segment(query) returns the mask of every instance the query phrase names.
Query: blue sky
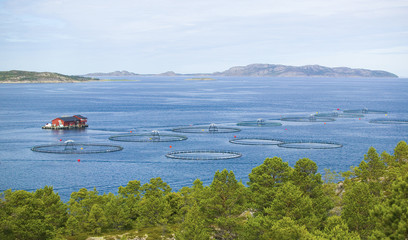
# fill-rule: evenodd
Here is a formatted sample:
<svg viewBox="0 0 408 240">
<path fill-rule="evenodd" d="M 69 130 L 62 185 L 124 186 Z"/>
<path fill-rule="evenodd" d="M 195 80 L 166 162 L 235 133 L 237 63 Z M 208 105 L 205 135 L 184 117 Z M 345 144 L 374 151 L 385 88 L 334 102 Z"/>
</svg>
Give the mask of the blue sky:
<svg viewBox="0 0 408 240">
<path fill-rule="evenodd" d="M 190 73 L 222 71 L 234 66 L 256 63 L 284 64 L 297 66 L 315 64 L 332 67 L 343 66 L 357 68 L 379 69 L 392 72 L 402 77 L 408 77 L 408 0 L 402 0 L 209 0 L 203 1 L 187 0 L 0 0 L 0 70 L 13 70 L 49 71 L 67 74 L 83 74 L 93 72 L 108 72 L 118 70 L 126 70 L 138 73 L 159 73 L 172 70 L 181 73 Z"/>
</svg>

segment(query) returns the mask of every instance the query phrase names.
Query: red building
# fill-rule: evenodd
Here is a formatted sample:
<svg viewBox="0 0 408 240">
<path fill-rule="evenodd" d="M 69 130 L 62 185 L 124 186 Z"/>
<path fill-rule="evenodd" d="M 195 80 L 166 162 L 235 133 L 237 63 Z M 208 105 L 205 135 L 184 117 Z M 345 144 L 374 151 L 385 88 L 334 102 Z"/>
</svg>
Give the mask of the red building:
<svg viewBox="0 0 408 240">
<path fill-rule="evenodd" d="M 80 122 L 78 123 L 81 125 L 87 125 L 87 118 L 81 115 L 74 115 L 73 117 L 77 118 Z"/>
<path fill-rule="evenodd" d="M 60 117 L 53 120 L 52 121 L 51 123 L 52 127 L 79 127 L 79 128 L 83 127 L 87 127 L 87 118 L 80 115 L 75 115 L 71 117 Z"/>
</svg>

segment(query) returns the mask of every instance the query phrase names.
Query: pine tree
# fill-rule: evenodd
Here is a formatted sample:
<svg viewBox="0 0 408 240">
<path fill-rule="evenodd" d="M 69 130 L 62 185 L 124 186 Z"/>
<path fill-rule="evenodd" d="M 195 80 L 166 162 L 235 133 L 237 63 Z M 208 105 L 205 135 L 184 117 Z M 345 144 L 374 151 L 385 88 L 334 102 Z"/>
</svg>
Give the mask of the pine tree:
<svg viewBox="0 0 408 240">
<path fill-rule="evenodd" d="M 159 225 L 164 227 L 167 223 L 171 212 L 170 204 L 166 200 L 165 196 L 171 192 L 171 188 L 164 182 L 159 178 L 152 178 L 149 183 L 144 184 L 141 189 L 143 194 L 143 197 L 140 203 L 139 208 L 139 213 L 140 217 L 139 219 L 140 223 L 144 226 L 154 226 Z"/>
<path fill-rule="evenodd" d="M 218 171 L 215 173 L 213 181 L 208 190 L 208 198 L 204 204 L 204 206 L 208 221 L 214 226 L 216 239 L 232 239 L 236 238 L 242 221 L 237 217 L 244 211 L 245 199 L 245 189 L 244 185 L 236 180 L 233 172 L 225 169 L 222 172 Z"/>
<path fill-rule="evenodd" d="M 307 158 L 302 158 L 297 161 L 292 172 L 291 179 L 295 185 L 299 187 L 302 192 L 312 200 L 313 209 L 313 213 L 318 220 L 316 222 L 316 227 L 320 227 L 323 222 L 328 216 L 329 210 L 334 207 L 334 203 L 330 196 L 330 191 L 327 195 L 323 188 L 323 182 L 319 173 L 317 173 L 318 168 L 316 163 L 311 160 Z"/>
<path fill-rule="evenodd" d="M 179 230 L 175 233 L 176 239 L 185 240 L 206 240 L 210 239 L 210 230 L 205 222 L 204 216 L 200 210 L 198 205 L 195 202 L 194 205 L 190 208 L 185 217 L 185 219 L 181 225 Z"/>
<path fill-rule="evenodd" d="M 52 239 L 63 232 L 67 218 L 66 207 L 60 199 L 59 195 L 53 192 L 53 188 L 47 186 L 42 189 L 38 189 L 36 192 L 32 193 L 22 190 L 15 191 L 7 190 L 4 193 L 4 199 L 0 200 L 0 239 Z"/>
<path fill-rule="evenodd" d="M 373 223 L 369 213 L 375 204 L 376 200 L 370 189 L 368 184 L 364 182 L 355 182 L 346 186 L 345 193 L 343 197 L 343 211 L 341 216 L 345 221 L 351 231 L 355 231 L 359 233 L 362 238 L 366 238 L 370 235 L 373 228 Z"/>
<path fill-rule="evenodd" d="M 388 196 L 384 203 L 377 204 L 371 212 L 370 212 L 373 220 L 375 223 L 375 230 L 373 236 L 378 238 L 401 239 L 408 239 L 408 177 L 405 177 L 405 179 L 400 178 L 396 181 L 394 183 L 392 187 L 392 192 L 390 196 Z"/>
<path fill-rule="evenodd" d="M 107 226 L 107 219 L 102 208 L 97 204 L 94 204 L 91 209 L 91 210 L 87 219 L 88 225 L 91 230 L 92 233 L 101 233 L 103 229 Z"/>
<path fill-rule="evenodd" d="M 281 158 L 276 157 L 272 158 L 266 158 L 264 162 L 259 166 L 255 167 L 249 175 L 250 180 L 248 183 L 250 192 L 251 200 L 251 206 L 255 209 L 258 214 L 262 213 L 266 207 L 268 207 L 270 203 L 274 198 L 275 194 L 277 188 L 282 185 L 286 182 L 290 180 L 290 176 L 292 171 L 287 162 L 283 162 Z"/>
<path fill-rule="evenodd" d="M 107 201 L 104 207 L 105 213 L 107 220 L 107 228 L 118 230 L 126 229 L 130 229 L 132 225 L 132 220 L 131 215 L 130 208 L 128 204 L 127 199 L 120 195 L 115 196 L 114 194 L 110 193 L 106 195 Z"/>
<path fill-rule="evenodd" d="M 318 221 L 314 213 L 313 207 L 313 203 L 310 197 L 306 194 L 301 191 L 299 187 L 289 182 L 287 182 L 281 187 L 277 190 L 274 200 L 271 202 L 269 207 L 265 209 L 265 216 L 274 221 L 277 221 L 287 217 L 296 222 L 299 226 L 305 225 L 309 227 L 307 228 L 313 229 L 316 225 Z"/>
<path fill-rule="evenodd" d="M 124 206 L 125 204 L 129 211 L 129 216 L 132 220 L 136 220 L 138 217 L 139 210 L 138 209 L 140 203 L 141 197 L 141 185 L 140 181 L 136 180 L 132 180 L 134 181 L 129 181 L 127 185 L 124 187 L 120 186 L 118 190 L 118 195 L 125 199 Z"/>
</svg>

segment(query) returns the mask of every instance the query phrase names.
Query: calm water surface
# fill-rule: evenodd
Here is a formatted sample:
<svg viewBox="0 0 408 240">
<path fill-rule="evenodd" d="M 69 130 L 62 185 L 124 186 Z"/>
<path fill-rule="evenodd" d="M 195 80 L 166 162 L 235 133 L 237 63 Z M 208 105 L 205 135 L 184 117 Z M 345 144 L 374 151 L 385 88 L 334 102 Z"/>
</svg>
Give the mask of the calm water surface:
<svg viewBox="0 0 408 240">
<path fill-rule="evenodd" d="M 58 84 L 0 84 L 0 191 L 10 188 L 15 189 L 33 190 L 51 184 L 65 201 L 69 199 L 70 193 L 81 188 L 95 188 L 100 192 L 116 192 L 118 187 L 136 179 L 144 183 L 155 177 L 160 177 L 175 190 L 191 185 L 197 177 L 206 184 L 210 183 L 216 170 L 233 170 L 237 178 L 246 183 L 251 169 L 261 164 L 266 157 L 278 156 L 293 166 L 299 158 L 308 157 L 317 163 L 321 173 L 325 167 L 338 171 L 347 171 L 350 166 L 359 164 L 370 146 L 374 146 L 378 152 L 386 151 L 392 153 L 394 147 L 401 140 L 407 141 L 408 125 L 369 124 L 370 119 L 383 118 L 408 119 L 408 79 L 357 79 L 325 78 L 219 78 L 215 81 L 185 81 L 183 77 L 137 77 L 130 81 L 95 82 Z M 167 143 L 149 143 L 115 142 L 108 140 L 110 136 L 131 131 L 135 133 L 144 133 L 158 130 L 162 133 L 170 133 L 173 127 L 215 123 L 219 126 L 236 127 L 236 123 L 243 121 L 256 121 L 259 117 L 268 120 L 279 119 L 285 116 L 306 116 L 318 112 L 331 112 L 335 110 L 360 109 L 365 108 L 388 111 L 387 117 L 383 114 L 371 114 L 361 118 L 339 118 L 334 122 L 320 123 L 282 122 L 282 126 L 269 128 L 241 127 L 242 131 L 238 133 L 216 134 L 183 134 L 189 137 L 186 141 Z M 68 155 L 32 152 L 31 147 L 41 144 L 59 143 L 60 139 L 86 143 L 104 143 L 124 146 L 124 150 L 119 152 L 98 154 Z M 305 150 L 280 148 L 276 146 L 246 146 L 228 143 L 233 137 L 262 137 L 289 140 L 316 140 L 336 142 L 343 144 L 342 148 L 322 150 Z M 220 161 L 192 161 L 169 159 L 164 155 L 171 151 L 197 149 L 230 150 L 242 153 L 242 158 Z M 89 128 L 83 131 L 62 131 L 44 130 L 40 127 L 58 116 L 80 114 L 88 117 Z"/>
</svg>

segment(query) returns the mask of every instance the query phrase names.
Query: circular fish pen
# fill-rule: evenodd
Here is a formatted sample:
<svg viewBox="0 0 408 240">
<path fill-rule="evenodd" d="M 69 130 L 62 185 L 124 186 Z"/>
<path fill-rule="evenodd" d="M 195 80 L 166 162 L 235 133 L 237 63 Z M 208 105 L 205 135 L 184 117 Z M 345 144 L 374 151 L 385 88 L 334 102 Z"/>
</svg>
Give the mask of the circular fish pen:
<svg viewBox="0 0 408 240">
<path fill-rule="evenodd" d="M 369 123 L 380 124 L 408 124 L 408 120 L 398 119 L 372 119 L 374 120 L 370 120 Z"/>
<path fill-rule="evenodd" d="M 242 155 L 241 153 L 230 151 L 206 150 L 191 150 L 189 151 L 179 151 L 171 152 L 165 155 L 168 158 L 184 160 L 223 160 L 237 158 L 241 157 Z"/>
<path fill-rule="evenodd" d="M 278 145 L 284 143 L 283 141 L 274 139 L 262 138 L 241 138 L 237 139 L 233 139 L 229 141 L 230 143 L 244 145 Z"/>
<path fill-rule="evenodd" d="M 123 150 L 123 147 L 114 145 L 104 144 L 81 143 L 76 143 L 71 140 L 65 142 L 60 144 L 56 144 L 40 145 L 32 147 L 31 150 L 37 152 L 45 153 L 64 154 L 86 154 L 105 153 L 114 152 Z"/>
<path fill-rule="evenodd" d="M 352 113 L 336 112 L 332 112 L 330 113 L 319 113 L 315 115 L 318 118 L 352 118 L 360 118 L 365 116 L 362 114 Z"/>
<path fill-rule="evenodd" d="M 347 110 L 342 111 L 345 113 L 360 114 L 387 114 L 387 111 L 378 110 L 374 110 L 366 108 L 362 108 L 364 109 Z"/>
<path fill-rule="evenodd" d="M 224 133 L 229 133 L 238 132 L 242 130 L 238 128 L 229 127 L 217 126 L 217 125 L 213 123 L 209 125 L 199 126 L 192 126 L 176 128 L 172 129 L 173 132 L 186 133 L 207 133 L 211 134 Z"/>
<path fill-rule="evenodd" d="M 109 137 L 109 140 L 115 141 L 130 142 L 167 142 L 180 141 L 187 140 L 186 136 L 171 134 L 162 134 L 158 132 L 160 131 L 152 131 L 151 133 L 137 134 L 127 134 L 117 135 Z"/>
<path fill-rule="evenodd" d="M 282 124 L 277 122 L 270 122 L 263 120 L 265 119 L 260 118 L 255 121 L 245 121 L 238 123 L 237 122 L 237 126 L 241 126 L 258 127 L 269 127 L 282 126 Z"/>
<path fill-rule="evenodd" d="M 335 121 L 335 119 L 331 117 L 317 117 L 316 115 L 312 115 L 308 117 L 286 117 L 279 119 L 282 121 L 299 122 L 331 122 Z"/>
<path fill-rule="evenodd" d="M 340 148 L 344 146 L 341 144 L 331 142 L 317 141 L 292 141 L 290 142 L 285 142 L 277 145 L 280 146 L 278 147 L 297 149 L 329 149 Z"/>
</svg>

